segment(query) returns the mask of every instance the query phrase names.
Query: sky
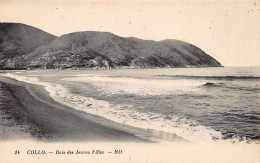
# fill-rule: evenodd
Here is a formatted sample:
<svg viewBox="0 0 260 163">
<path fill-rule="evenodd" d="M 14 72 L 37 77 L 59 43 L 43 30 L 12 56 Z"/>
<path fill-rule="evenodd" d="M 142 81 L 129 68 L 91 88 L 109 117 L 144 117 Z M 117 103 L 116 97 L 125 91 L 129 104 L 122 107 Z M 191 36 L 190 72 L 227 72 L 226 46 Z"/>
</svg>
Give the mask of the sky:
<svg viewBox="0 0 260 163">
<path fill-rule="evenodd" d="M 98 1 L 43 1 L 39 0 L 15 1 L 0 1 L 0 22 L 14 22 L 27 24 L 41 29 L 57 36 L 69 33 L 81 31 L 107 31 L 123 37 L 137 37 L 142 39 L 151 40 L 178 39 L 196 45 L 208 54 L 215 58 L 224 66 L 260 66 L 260 0 L 254 0 L 250 1 L 244 0 L 236 1 L 234 0 L 230 1 L 214 0 L 204 1 L 206 0 L 165 1 L 155 0 L 151 1 L 147 0 L 143 1 L 125 1 L 121 0 L 115 1 L 102 0 Z"/>
</svg>

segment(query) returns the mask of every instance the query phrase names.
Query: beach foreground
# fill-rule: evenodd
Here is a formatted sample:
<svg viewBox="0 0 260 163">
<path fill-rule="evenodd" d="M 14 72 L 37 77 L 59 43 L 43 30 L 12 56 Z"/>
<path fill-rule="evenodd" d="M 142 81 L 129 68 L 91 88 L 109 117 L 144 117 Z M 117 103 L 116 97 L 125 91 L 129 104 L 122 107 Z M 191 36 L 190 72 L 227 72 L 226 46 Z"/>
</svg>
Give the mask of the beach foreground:
<svg viewBox="0 0 260 163">
<path fill-rule="evenodd" d="M 115 141 L 138 141 L 136 142 L 147 141 L 137 137 L 130 133 L 119 130 L 112 126 L 106 126 L 96 122 L 86 117 L 91 116 L 84 113 L 78 112 L 53 100 L 48 94 L 44 88 L 40 86 L 16 81 L 12 79 L 1 77 L 0 80 L 2 87 L 5 87 L 6 96 L 9 96 L 9 103 L 7 103 L 4 112 L 14 119 L 16 123 L 23 127 L 27 126 L 27 132 L 29 132 L 33 138 L 38 139 L 45 141 Z M 7 134 L 6 139 L 10 138 L 6 132 L 2 135 Z M 15 135 L 10 130 L 8 134 Z M 98 116 L 93 119 L 99 121 Z"/>
<path fill-rule="evenodd" d="M 259 137 L 259 89 L 260 69 L 254 68 L 205 68 L 201 69 L 168 69 L 126 70 L 84 70 L 80 71 L 68 70 L 9 71 L 2 71 L 1 76 L 1 115 L 4 123 L 9 124 L 3 126 L 18 126 L 18 128 L 9 129 L 1 131 L 4 138 L 11 138 L 3 133 L 13 130 L 17 131 L 19 127 L 37 139 L 52 141 L 91 141 L 95 140 L 136 141 L 150 141 L 154 142 L 164 140 L 170 141 L 205 142 L 226 141 L 232 143 L 246 142 L 251 143 L 258 143 Z M 86 136 L 80 132 L 87 132 Z M 99 127 L 90 127 L 95 124 Z M 107 134 L 111 136 L 101 136 Z"/>
<path fill-rule="evenodd" d="M 25 160 L 29 162 L 45 162 L 51 160 L 55 162 L 69 162 L 73 161 L 80 162 L 90 161 L 105 162 L 226 162 L 259 162 L 259 142 L 249 139 L 242 140 L 235 138 L 218 137 L 213 137 L 216 132 L 208 127 L 199 125 L 186 118 L 179 121 L 169 114 L 161 119 L 156 113 L 138 114 L 130 110 L 137 108 L 142 111 L 138 106 L 139 103 L 151 109 L 158 108 L 156 104 L 166 107 L 172 101 L 178 108 L 174 113 L 181 111 L 181 106 L 175 103 L 182 95 L 178 90 L 178 80 L 185 81 L 181 79 L 175 80 L 152 78 L 128 78 L 116 76 L 116 73 L 125 74 L 117 71 L 108 71 L 114 75 L 102 74 L 103 71 L 11 71 L 0 75 L 1 116 L 0 153 L 0 162 L 20 162 Z M 196 90 L 211 92 L 215 90 L 215 87 L 199 85 L 213 80 L 206 76 L 202 81 L 193 80 L 188 83 L 181 82 L 181 90 L 193 95 L 191 99 L 196 100 Z M 79 151 L 91 151 L 95 150 L 105 154 L 75 154 Z M 133 98 L 133 105 L 117 105 L 115 99 L 130 103 Z M 44 151 L 47 154 L 28 154 L 29 150 Z M 168 130 L 178 134 L 163 131 L 168 124 L 174 127 Z M 242 84 L 248 85 L 250 78 L 242 79 Z M 223 81 L 223 77 L 212 81 L 218 84 L 219 80 Z M 129 119 L 125 124 L 121 123 L 125 118 Z M 67 92 L 58 85 L 67 87 Z M 164 95 L 170 90 L 173 95 Z M 154 102 L 155 107 L 151 108 L 150 102 Z M 252 78 L 253 84 L 259 80 Z M 193 113 L 195 118 L 199 110 Z M 117 150 L 123 153 L 113 154 Z M 191 101 L 193 108 L 196 101 Z M 182 105 L 189 109 L 187 105 L 183 103 Z M 113 118 L 112 113 L 115 117 L 119 116 L 121 118 Z M 15 155 L 16 150 L 21 154 Z M 67 154 L 72 150 L 74 154 Z M 105 104 L 106 99 L 110 105 Z M 194 84 L 200 84 L 194 88 Z M 251 123 L 254 117 L 250 117 Z M 156 131 L 156 127 L 162 130 Z M 149 126 L 141 124 L 151 124 Z"/>
</svg>

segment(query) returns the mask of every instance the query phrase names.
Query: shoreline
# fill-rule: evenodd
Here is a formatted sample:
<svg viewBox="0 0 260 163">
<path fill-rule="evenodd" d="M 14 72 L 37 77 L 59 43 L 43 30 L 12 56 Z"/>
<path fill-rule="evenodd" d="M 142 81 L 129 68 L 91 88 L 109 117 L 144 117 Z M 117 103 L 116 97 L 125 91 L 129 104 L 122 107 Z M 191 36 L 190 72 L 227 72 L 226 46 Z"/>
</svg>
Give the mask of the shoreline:
<svg viewBox="0 0 260 163">
<path fill-rule="evenodd" d="M 145 139 L 134 135 L 134 134 L 118 129 L 116 125 L 112 126 L 104 125 L 95 121 L 95 120 L 99 121 L 96 116 L 89 115 L 86 113 L 82 114 L 82 113 L 57 102 L 53 100 L 43 86 L 35 85 L 13 80 L 9 78 L 0 76 L 0 81 L 7 89 L 16 101 L 17 107 L 13 107 L 10 109 L 8 114 L 14 115 L 15 121 L 25 126 L 29 126 L 28 132 L 34 137 L 39 140 L 44 141 L 74 141 L 78 142 L 83 141 L 113 141 L 136 142 L 152 142 Z"/>
<path fill-rule="evenodd" d="M 134 70 L 151 69 L 178 69 L 195 68 L 223 68 L 227 66 L 195 66 L 180 66 L 178 67 L 142 67 L 144 68 L 136 67 L 126 67 L 108 68 L 109 69 L 103 68 L 62 68 L 64 69 L 60 68 L 61 69 L 57 68 L 53 69 L 41 68 L 32 69 L 22 68 L 14 68 L 0 69 L 0 73 L 4 71 L 30 71 L 47 70 L 60 71 L 60 70 L 64 71 L 69 70 L 75 70 L 79 71 L 84 70 Z M 250 66 L 244 66 L 247 67 L 252 67 Z M 255 67 L 260 67 L 258 66 L 252 66 Z"/>
<path fill-rule="evenodd" d="M 34 120 L 30 124 L 26 121 L 22 125 L 27 133 L 30 132 L 32 138 L 23 137 L 24 130 L 20 131 L 14 130 L 17 138 L 13 139 L 1 140 L 1 132 L 0 135 L 0 142 L 1 146 L 0 151 L 1 160 L 12 162 L 26 161 L 33 162 L 47 162 L 50 160 L 70 162 L 84 162 L 86 159 L 95 162 L 105 161 L 113 159 L 114 162 L 146 162 L 144 161 L 158 162 L 162 161 L 169 162 L 188 162 L 192 159 L 195 163 L 203 160 L 207 162 L 212 162 L 212 160 L 218 162 L 252 162 L 259 161 L 259 144 L 249 144 L 245 142 L 233 143 L 221 141 L 211 142 L 186 142 L 173 136 L 172 134 L 165 135 L 142 129 L 134 129 L 128 126 L 122 127 L 122 124 L 111 121 L 99 116 L 87 113 L 83 111 L 76 110 L 56 101 L 50 96 L 48 91 L 43 86 L 20 81 L 13 78 L 4 77 L 0 75 L 0 107 L 1 107 L 1 95 L 9 95 L 1 93 L 1 83 L 5 83 L 5 88 L 9 87 L 14 96 L 23 95 L 16 98 L 24 107 L 35 106 L 35 108 L 21 108 L 27 113 L 29 118 Z M 47 152 L 55 152 L 56 150 L 73 151 L 95 150 L 97 149 L 105 151 L 104 155 L 83 155 L 59 154 L 34 155 L 26 154 L 27 151 L 32 149 L 39 150 L 44 150 Z M 106 154 L 106 153 L 114 150 L 119 149 L 123 151 L 123 155 L 118 155 Z M 37 124 L 39 128 L 35 128 L 35 135 L 31 134 L 34 129 L 29 127 Z M 114 130 L 108 133 L 103 131 L 99 132 L 102 128 L 108 130 Z M 21 155 L 14 155 L 15 150 L 20 150 Z M 87 123 L 79 126 L 74 125 L 79 122 Z M 66 128 L 57 128 L 69 124 Z M 72 131 L 78 131 L 78 133 L 69 133 Z M 155 137 L 160 141 L 153 141 Z M 48 126 L 53 123 L 57 126 Z M 168 139 L 166 139 L 169 135 L 173 137 Z M 24 117 L 21 113 L 17 116 Z M 66 124 L 55 123 L 58 121 Z M 51 113 L 55 112 L 56 117 Z M 0 108 L 0 118 L 2 109 Z M 117 136 L 122 138 L 120 141 Z M 71 115 L 76 118 L 72 119 Z M 123 132 L 123 136 L 119 135 Z M 27 120 L 27 117 L 22 120 Z M 39 138 L 39 133 L 42 134 Z M 46 108 L 43 106 L 49 106 Z"/>
<path fill-rule="evenodd" d="M 148 121 L 158 115 L 140 114 L 134 115 L 139 112 L 139 108 L 142 104 L 140 99 L 139 105 L 132 105 L 129 107 L 124 108 L 124 104 L 135 104 L 135 101 L 128 100 L 129 96 L 123 97 L 117 95 L 110 97 L 105 94 L 103 97 L 103 92 L 110 91 L 110 87 L 106 87 L 99 90 L 100 92 L 96 93 L 96 89 L 91 84 L 95 85 L 95 83 L 85 84 L 81 83 L 80 79 L 75 78 L 81 76 L 91 77 L 94 72 L 78 73 L 78 71 L 56 71 L 58 72 L 50 71 L 24 71 L 26 72 L 18 71 L 13 71 L 1 74 L 5 80 L 9 80 L 7 83 L 15 85 L 22 85 L 30 95 L 37 100 L 49 106 L 50 105 L 55 108 L 62 109 L 83 118 L 110 128 L 112 128 L 123 131 L 144 139 L 150 140 L 154 142 L 159 142 L 163 140 L 176 141 L 176 140 L 181 141 L 184 139 L 189 142 L 197 142 L 203 140 L 215 141 L 215 138 L 222 141 L 222 133 L 210 128 L 207 130 L 207 124 L 199 128 L 194 128 L 193 121 L 185 121 L 176 127 L 170 128 L 172 124 L 170 118 L 166 117 L 166 121 L 165 123 L 163 117 L 154 121 Z M 101 72 L 96 75 L 102 77 L 110 73 Z M 74 78 L 74 80 L 68 82 L 64 79 L 70 78 Z M 182 126 L 183 123 L 192 124 L 189 126 Z M 162 130 L 165 124 L 168 130 Z M 236 141 L 244 141 L 244 137 Z M 155 108 L 160 108 L 164 103 L 161 104 Z M 173 100 L 178 96 L 171 96 Z M 126 100 L 122 98 L 127 98 L 128 101 L 119 101 L 122 100 Z M 228 142 L 233 140 L 227 137 Z M 126 76 L 129 74 L 120 72 Z M 175 103 L 169 103 L 174 106 L 175 106 Z M 114 90 L 106 94 L 113 93 Z M 118 77 L 116 73 L 114 78 Z M 221 134 L 217 137 L 218 132 Z M 211 138 L 213 133 L 214 139 Z M 182 136 L 182 140 L 178 138 Z M 151 116 L 147 118 L 146 116 Z"/>
</svg>

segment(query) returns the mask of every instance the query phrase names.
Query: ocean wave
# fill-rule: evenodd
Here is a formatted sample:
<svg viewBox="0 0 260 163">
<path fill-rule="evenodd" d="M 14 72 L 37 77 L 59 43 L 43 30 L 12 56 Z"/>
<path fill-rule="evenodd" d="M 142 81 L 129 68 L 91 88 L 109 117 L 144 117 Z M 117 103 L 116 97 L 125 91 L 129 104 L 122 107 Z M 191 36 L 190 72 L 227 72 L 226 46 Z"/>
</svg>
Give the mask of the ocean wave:
<svg viewBox="0 0 260 163">
<path fill-rule="evenodd" d="M 138 112 L 138 108 L 134 109 L 132 105 L 128 105 L 110 104 L 109 102 L 79 95 L 74 94 L 64 87 L 58 84 L 51 83 L 45 82 L 41 82 L 38 78 L 30 77 L 26 77 L 10 74 L 6 74 L 5 76 L 13 78 L 17 80 L 25 82 L 34 84 L 43 85 L 53 99 L 74 109 L 84 111 L 91 114 L 97 115 L 116 122 L 140 128 L 157 130 L 175 134 L 183 138 L 192 142 L 196 142 L 201 141 L 203 142 L 208 141 L 212 141 L 215 139 L 221 139 L 221 133 L 216 131 L 212 129 L 198 124 L 194 121 L 187 119 L 184 117 L 173 116 L 175 115 L 165 117 L 165 116 L 160 114 L 154 113 L 146 113 Z"/>
<path fill-rule="evenodd" d="M 244 93 L 253 93 L 260 90 L 260 88 L 258 84 L 256 82 L 255 84 L 253 83 L 240 84 L 236 83 L 226 82 L 219 82 L 213 81 L 215 82 L 207 82 L 199 86 L 202 88 L 204 87 L 205 88 L 225 88 L 227 92 L 228 91 L 237 91 L 239 92 L 244 91 Z"/>
<path fill-rule="evenodd" d="M 207 82 L 201 86 L 212 87 L 220 87 L 226 85 L 223 83 L 216 83 L 210 82 Z"/>
<path fill-rule="evenodd" d="M 186 75 L 157 75 L 155 76 L 162 77 L 167 77 L 181 79 L 208 79 L 223 80 L 250 80 L 254 79 L 256 80 L 260 80 L 260 76 L 194 76 L 190 75 L 192 76 Z"/>
<path fill-rule="evenodd" d="M 70 90 L 65 87 L 55 83 L 42 82 L 38 78 L 34 77 L 30 77 L 22 76 L 11 74 L 5 74 L 5 76 L 21 81 L 29 83 L 36 84 L 44 86 L 54 100 L 77 110 L 83 111 L 91 114 L 100 116 L 118 123 L 124 124 L 135 127 L 146 129 L 152 129 L 157 131 L 161 131 L 175 134 L 183 138 L 192 142 L 207 142 L 224 141 L 228 141 L 234 143 L 246 141 L 248 140 L 246 138 L 240 139 L 233 137 L 227 140 L 223 140 L 223 136 L 221 132 L 205 126 L 201 125 L 195 121 L 182 117 L 174 115 L 168 115 L 166 116 L 159 113 L 145 112 L 140 112 L 141 108 L 136 108 L 132 105 L 112 104 L 107 101 L 94 99 L 94 98 L 83 96 L 79 94 L 73 94 Z"/>
<path fill-rule="evenodd" d="M 85 76 L 71 78 L 71 77 L 63 79 L 65 81 L 79 82 L 91 84 L 91 85 L 96 86 L 97 89 L 104 94 L 132 94 L 144 96 L 147 95 L 158 95 L 175 93 L 184 91 L 196 91 L 196 88 L 202 84 L 204 83 L 200 81 L 183 80 L 173 81 L 174 80 L 156 79 L 143 79 L 127 77 L 120 77 L 122 78 L 107 76 L 102 76 L 92 75 L 93 76 L 86 75 L 88 76 L 83 75 Z"/>
<path fill-rule="evenodd" d="M 80 110 L 92 114 L 100 116 L 118 123 L 140 128 L 166 132 L 175 134 L 183 138 L 192 142 L 199 142 L 197 141 L 209 142 L 213 141 L 217 139 L 221 139 L 221 133 L 207 127 L 199 125 L 195 121 L 189 120 L 184 117 L 180 117 L 172 115 L 166 117 L 160 114 L 151 112 L 143 113 L 137 110 L 141 108 L 134 108 L 132 105 L 112 104 L 107 101 L 94 99 L 94 98 L 77 95 L 73 94 L 65 88 L 59 85 L 60 86 L 56 86 L 56 91 L 52 87 L 51 90 L 54 91 L 51 96 L 59 102 L 64 104 L 77 110 Z"/>
</svg>

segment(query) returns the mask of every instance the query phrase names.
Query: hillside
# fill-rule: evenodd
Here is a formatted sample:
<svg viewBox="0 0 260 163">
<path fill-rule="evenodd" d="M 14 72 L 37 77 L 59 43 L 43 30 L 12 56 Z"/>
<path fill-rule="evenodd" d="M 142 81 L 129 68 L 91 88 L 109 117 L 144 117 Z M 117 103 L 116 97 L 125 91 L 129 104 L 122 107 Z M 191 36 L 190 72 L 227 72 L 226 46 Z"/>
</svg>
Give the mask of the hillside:
<svg viewBox="0 0 260 163">
<path fill-rule="evenodd" d="M 12 67 L 14 64 L 12 59 L 18 56 L 21 56 L 30 52 L 37 48 L 38 47 L 47 44 L 56 38 L 57 37 L 41 30 L 24 24 L 16 23 L 0 23 L 0 67 Z"/>
<path fill-rule="evenodd" d="M 14 67 L 36 69 L 34 68 L 61 69 L 70 68 L 74 69 L 89 68 L 125 68 L 129 67 L 134 68 L 144 68 L 167 67 L 214 67 L 221 66 L 220 63 L 197 47 L 193 45 L 177 40 L 167 40 L 159 41 L 143 40 L 136 38 L 126 38 L 114 35 L 115 34 L 105 32 L 86 31 L 88 32 L 79 32 L 63 35 L 46 44 L 39 47 L 25 55 L 15 57 L 12 61 Z"/>
</svg>

